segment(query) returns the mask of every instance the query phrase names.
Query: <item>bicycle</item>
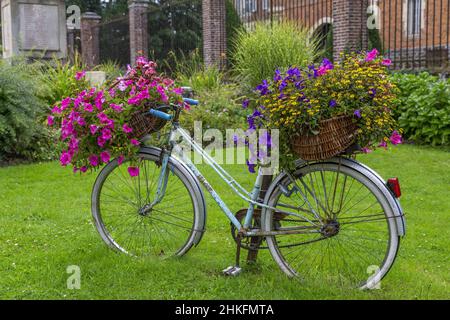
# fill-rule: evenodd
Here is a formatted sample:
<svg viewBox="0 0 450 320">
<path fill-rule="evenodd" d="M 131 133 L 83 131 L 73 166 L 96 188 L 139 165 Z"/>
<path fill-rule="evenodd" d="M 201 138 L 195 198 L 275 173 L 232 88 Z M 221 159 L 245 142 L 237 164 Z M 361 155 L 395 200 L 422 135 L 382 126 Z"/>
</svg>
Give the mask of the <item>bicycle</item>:
<svg viewBox="0 0 450 320">
<path fill-rule="evenodd" d="M 135 178 L 127 174 L 125 165 L 119 165 L 118 160 L 113 160 L 102 169 L 95 182 L 92 193 L 92 212 L 96 227 L 103 241 L 113 249 L 134 256 L 154 254 L 164 257 L 184 255 L 194 246 L 199 244 L 205 231 L 206 217 L 206 205 L 202 185 L 231 222 L 233 236 L 237 243 L 236 264 L 224 270 L 224 274 L 235 275 L 240 274 L 239 257 L 241 248 L 253 250 L 268 249 L 281 270 L 290 277 L 297 277 L 301 280 L 327 282 L 355 286 L 363 289 L 375 287 L 388 272 L 395 260 L 401 237 L 405 235 L 406 224 L 403 212 L 398 200 L 398 186 L 396 179 L 387 184 L 376 172 L 346 155 L 322 161 L 308 162 L 297 160 L 293 172 L 282 171 L 271 181 L 259 171 L 251 192 L 244 188 L 191 138 L 190 134 L 179 126 L 180 106 L 163 106 L 161 110 L 155 109 L 148 111 L 153 115 L 170 123 L 169 143 L 164 149 L 146 145 L 139 152 L 139 175 Z M 248 208 L 235 215 L 193 163 L 180 152 L 176 139 L 177 135 L 183 137 L 194 151 L 200 153 L 217 175 L 228 184 L 232 191 L 248 203 Z M 189 104 L 198 104 L 196 100 L 185 98 Z M 270 184 L 267 190 L 261 190 L 261 186 Z M 268 246 L 261 246 L 264 239 Z"/>
</svg>

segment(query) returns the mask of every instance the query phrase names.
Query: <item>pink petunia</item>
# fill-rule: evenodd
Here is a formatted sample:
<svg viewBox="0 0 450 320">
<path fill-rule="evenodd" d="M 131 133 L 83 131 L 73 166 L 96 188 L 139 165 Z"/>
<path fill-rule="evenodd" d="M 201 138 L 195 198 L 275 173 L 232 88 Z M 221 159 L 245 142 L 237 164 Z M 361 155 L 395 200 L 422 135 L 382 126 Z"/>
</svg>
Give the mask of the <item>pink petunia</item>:
<svg viewBox="0 0 450 320">
<path fill-rule="evenodd" d="M 60 164 L 63 166 L 67 166 L 71 161 L 71 156 L 69 152 L 65 151 L 63 151 L 60 157 Z"/>
<path fill-rule="evenodd" d="M 388 59 L 384 59 L 382 62 L 382 65 L 386 66 L 390 66 L 392 64 L 392 60 Z"/>
<path fill-rule="evenodd" d="M 60 107 L 62 111 L 66 109 L 69 105 L 71 101 L 71 98 L 69 97 L 66 98 L 61 101 L 61 107 Z"/>
<path fill-rule="evenodd" d="M 381 141 L 379 145 L 378 146 L 378 147 L 387 148 L 387 144 L 386 141 L 382 140 L 384 141 Z"/>
<path fill-rule="evenodd" d="M 139 141 L 135 139 L 131 139 L 130 142 L 131 144 L 135 146 L 139 146 L 140 144 L 140 142 Z"/>
<path fill-rule="evenodd" d="M 77 122 L 80 126 L 85 126 L 86 124 L 86 122 L 84 118 L 82 117 L 78 117 Z"/>
<path fill-rule="evenodd" d="M 80 169 L 81 172 L 84 173 L 87 171 L 87 167 L 86 166 L 82 166 Z"/>
<path fill-rule="evenodd" d="M 60 107 L 56 106 L 54 106 L 51 111 L 53 114 L 61 114 L 62 110 L 61 111 Z"/>
<path fill-rule="evenodd" d="M 115 89 L 113 88 L 111 88 L 108 92 L 111 97 L 114 97 L 116 93 Z"/>
<path fill-rule="evenodd" d="M 111 102 L 110 106 L 113 110 L 119 113 L 123 111 L 122 104 L 119 105 L 112 103 Z"/>
<path fill-rule="evenodd" d="M 106 141 L 111 139 L 112 137 L 112 133 L 110 129 L 106 128 L 105 127 L 102 131 L 102 138 Z"/>
<path fill-rule="evenodd" d="M 53 126 L 54 122 L 54 116 L 48 116 L 47 119 L 47 125 L 49 126 Z"/>
<path fill-rule="evenodd" d="M 108 123 L 109 119 L 110 120 L 107 116 L 107 115 L 102 112 L 100 112 L 97 116 L 99 119 L 101 123 Z"/>
<path fill-rule="evenodd" d="M 362 152 L 368 154 L 366 153 L 371 153 L 373 150 L 366 147 L 365 147 L 361 149 Z"/>
<path fill-rule="evenodd" d="M 101 151 L 100 157 L 102 162 L 104 163 L 108 163 L 110 161 L 110 157 L 111 157 L 109 152 L 107 151 L 103 151 L 102 153 Z"/>
<path fill-rule="evenodd" d="M 139 175 L 139 168 L 137 167 L 130 167 L 132 166 L 128 167 L 128 169 L 127 169 L 129 174 L 131 177 L 135 177 Z"/>
<path fill-rule="evenodd" d="M 125 123 L 122 127 L 122 128 L 125 133 L 130 133 L 134 130 L 126 124 Z"/>
<path fill-rule="evenodd" d="M 96 125 L 90 125 L 90 131 L 92 135 L 93 135 L 97 132 L 98 128 Z"/>
<path fill-rule="evenodd" d="M 365 61 L 370 62 L 368 61 L 372 61 L 376 59 L 379 53 L 377 49 L 375 47 L 374 49 L 368 52 L 366 56 Z"/>
<path fill-rule="evenodd" d="M 88 112 L 93 112 L 93 108 L 92 104 L 88 103 L 84 103 L 84 110 Z"/>
<path fill-rule="evenodd" d="M 76 73 L 75 78 L 78 82 L 80 80 L 86 75 L 86 71 L 80 71 Z"/>
<path fill-rule="evenodd" d="M 125 158 L 123 155 L 120 155 L 117 159 L 118 165 L 122 165 L 123 162 Z"/>
<path fill-rule="evenodd" d="M 390 142 L 394 145 L 401 144 L 402 142 L 402 137 L 397 131 L 393 131 L 393 132 L 390 138 L 389 137 Z"/>
<path fill-rule="evenodd" d="M 98 156 L 93 154 L 94 155 L 89 156 L 88 160 L 91 166 L 95 167 L 98 166 L 99 162 L 99 158 Z"/>
<path fill-rule="evenodd" d="M 98 146 L 103 147 L 105 145 L 106 141 L 102 136 L 101 136 L 97 138 L 97 142 Z"/>
</svg>

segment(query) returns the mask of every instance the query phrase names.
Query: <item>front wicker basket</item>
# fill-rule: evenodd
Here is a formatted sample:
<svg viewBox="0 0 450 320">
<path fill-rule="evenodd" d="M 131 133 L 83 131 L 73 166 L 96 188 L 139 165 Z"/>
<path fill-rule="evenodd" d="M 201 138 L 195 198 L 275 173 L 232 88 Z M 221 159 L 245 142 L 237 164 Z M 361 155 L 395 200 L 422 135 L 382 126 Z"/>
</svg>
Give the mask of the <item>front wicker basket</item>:
<svg viewBox="0 0 450 320">
<path fill-rule="evenodd" d="M 144 111 L 138 111 L 132 114 L 129 123 L 130 126 L 133 130 L 133 135 L 139 138 L 141 138 L 148 134 L 151 134 L 160 130 L 164 127 L 167 121 L 153 116 L 148 114 L 148 110 Z"/>
<path fill-rule="evenodd" d="M 315 135 L 299 135 L 294 138 L 291 143 L 292 151 L 298 155 L 301 159 L 309 161 L 315 161 L 329 159 L 342 153 L 353 144 L 354 140 L 355 140 L 357 127 L 351 116 L 339 116 L 319 122 L 319 134 Z"/>
</svg>

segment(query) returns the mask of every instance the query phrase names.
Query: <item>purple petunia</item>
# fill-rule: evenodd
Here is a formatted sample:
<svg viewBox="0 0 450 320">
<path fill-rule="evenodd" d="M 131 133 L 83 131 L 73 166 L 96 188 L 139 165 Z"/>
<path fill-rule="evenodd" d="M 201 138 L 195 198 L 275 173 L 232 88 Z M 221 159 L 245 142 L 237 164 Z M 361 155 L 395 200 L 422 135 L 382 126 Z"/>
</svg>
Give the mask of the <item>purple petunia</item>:
<svg viewBox="0 0 450 320">
<path fill-rule="evenodd" d="M 358 109 L 354 111 L 354 114 L 357 118 L 361 118 L 361 111 Z"/>
</svg>

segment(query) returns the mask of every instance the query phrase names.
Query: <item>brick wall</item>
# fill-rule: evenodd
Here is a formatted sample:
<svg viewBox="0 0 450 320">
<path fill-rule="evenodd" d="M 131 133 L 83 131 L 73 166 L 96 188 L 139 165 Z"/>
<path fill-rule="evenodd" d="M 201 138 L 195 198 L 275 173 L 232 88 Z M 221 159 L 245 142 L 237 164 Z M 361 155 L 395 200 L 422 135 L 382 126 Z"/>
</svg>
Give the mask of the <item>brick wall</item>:
<svg viewBox="0 0 450 320">
<path fill-rule="evenodd" d="M 203 0 L 202 3 L 203 37 L 203 51 L 204 61 L 206 65 L 216 65 L 222 68 L 226 66 L 226 38 L 225 15 L 225 0 Z"/>
</svg>

